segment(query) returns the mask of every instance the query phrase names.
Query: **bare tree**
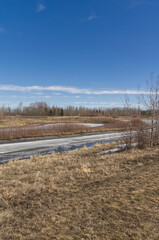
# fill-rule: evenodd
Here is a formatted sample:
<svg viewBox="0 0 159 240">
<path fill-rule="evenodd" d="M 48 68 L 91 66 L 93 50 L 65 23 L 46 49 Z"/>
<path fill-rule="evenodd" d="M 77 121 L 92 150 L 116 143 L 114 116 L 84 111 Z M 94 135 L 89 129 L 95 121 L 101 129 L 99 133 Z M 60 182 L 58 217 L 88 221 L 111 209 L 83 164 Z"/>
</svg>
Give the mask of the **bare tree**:
<svg viewBox="0 0 159 240">
<path fill-rule="evenodd" d="M 120 140 L 124 141 L 124 142 L 126 146 L 126 148 L 130 148 L 132 147 L 132 143 L 134 136 L 134 130 L 132 124 L 133 112 L 134 114 L 130 99 L 127 94 L 125 97 L 124 103 L 125 107 L 124 108 L 127 118 L 128 117 L 127 121 L 128 119 L 128 123 L 127 127 L 126 132 L 127 133 L 123 132 L 122 137 L 122 139 Z"/>
<path fill-rule="evenodd" d="M 0 120 L 4 119 L 5 115 L 5 109 L 4 104 L 0 109 Z"/>
<path fill-rule="evenodd" d="M 147 82 L 147 91 L 139 97 L 141 97 L 141 102 L 143 106 L 146 110 L 150 112 L 150 120 L 149 139 L 149 143 L 151 147 L 158 144 L 159 142 L 159 81 L 158 79 L 155 83 L 153 80 L 153 76 L 151 74 L 151 78 L 149 82 Z"/>
<path fill-rule="evenodd" d="M 133 141 L 136 141 L 138 146 L 139 147 L 141 148 L 145 146 L 146 144 L 147 136 L 147 132 L 146 125 L 141 119 L 140 99 L 138 99 L 138 108 L 136 112 L 136 113 L 135 113 L 131 103 L 131 102 L 128 96 L 126 94 L 125 99 L 125 104 L 124 102 L 125 107 L 125 110 L 128 122 L 127 128 L 126 131 L 126 135 L 125 132 L 123 133 L 122 140 L 126 144 L 126 148 L 131 148 L 132 146 Z M 134 112 L 135 114 L 134 116 Z"/>
</svg>

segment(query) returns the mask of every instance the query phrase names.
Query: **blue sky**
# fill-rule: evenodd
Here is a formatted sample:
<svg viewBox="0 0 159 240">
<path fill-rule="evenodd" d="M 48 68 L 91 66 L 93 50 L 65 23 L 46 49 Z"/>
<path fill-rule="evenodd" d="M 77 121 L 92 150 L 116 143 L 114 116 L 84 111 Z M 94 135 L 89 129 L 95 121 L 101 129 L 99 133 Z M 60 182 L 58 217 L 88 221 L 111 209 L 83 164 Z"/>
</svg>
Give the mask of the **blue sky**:
<svg viewBox="0 0 159 240">
<path fill-rule="evenodd" d="M 72 105 L 79 106 L 102 107 L 113 107 L 122 106 L 124 95 L 128 92 L 134 101 L 139 87 L 144 89 L 146 80 L 150 80 L 150 75 L 153 71 L 154 76 L 158 76 L 159 72 L 159 6 L 159 0 L 22 0 L 1 0 L 0 5 L 0 104 L 14 106 L 21 101 L 26 105 L 31 102 L 40 101 L 45 101 L 50 104 L 62 106 Z"/>
</svg>

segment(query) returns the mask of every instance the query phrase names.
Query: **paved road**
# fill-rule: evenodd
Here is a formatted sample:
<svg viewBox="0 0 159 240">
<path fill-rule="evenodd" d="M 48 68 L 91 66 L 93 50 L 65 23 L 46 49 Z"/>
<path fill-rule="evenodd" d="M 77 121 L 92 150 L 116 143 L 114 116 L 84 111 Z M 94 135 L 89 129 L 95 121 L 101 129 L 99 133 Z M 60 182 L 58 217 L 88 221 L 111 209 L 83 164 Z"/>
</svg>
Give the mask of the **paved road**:
<svg viewBox="0 0 159 240">
<path fill-rule="evenodd" d="M 41 139 L 30 140 L 23 142 L 8 142 L 2 143 L 1 141 L 0 148 L 0 161 L 1 163 L 12 159 L 21 159 L 29 157 L 33 155 L 45 154 L 53 152 L 59 152 L 68 150 L 78 148 L 84 145 L 88 145 L 87 146 L 95 144 L 97 142 L 107 141 L 108 142 L 115 140 L 117 140 L 124 136 L 124 135 L 127 136 L 127 133 L 124 134 L 120 132 L 111 132 L 107 133 L 102 133 L 90 134 L 74 136 L 60 137 L 55 137 L 51 139 L 45 139 L 47 138 Z"/>
</svg>

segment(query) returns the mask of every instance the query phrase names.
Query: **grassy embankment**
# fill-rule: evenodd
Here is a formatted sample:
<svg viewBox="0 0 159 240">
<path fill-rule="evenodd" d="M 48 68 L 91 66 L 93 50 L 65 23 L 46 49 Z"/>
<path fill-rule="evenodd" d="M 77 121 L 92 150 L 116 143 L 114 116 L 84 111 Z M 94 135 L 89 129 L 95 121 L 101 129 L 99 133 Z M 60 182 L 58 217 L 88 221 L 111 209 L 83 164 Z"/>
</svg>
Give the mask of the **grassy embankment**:
<svg viewBox="0 0 159 240">
<path fill-rule="evenodd" d="M 61 153 L 38 157 L 32 157 L 31 159 L 12 162 L 0 166 L 0 240 L 50 240 L 54 239 L 61 240 L 79 240 L 83 239 L 102 240 L 159 240 L 159 191 L 158 187 L 159 181 L 159 148 L 139 150 L 135 149 L 114 154 L 100 155 L 95 154 L 111 146 L 109 145 L 97 145 L 89 149 L 85 148 L 65 153 Z"/>
</svg>

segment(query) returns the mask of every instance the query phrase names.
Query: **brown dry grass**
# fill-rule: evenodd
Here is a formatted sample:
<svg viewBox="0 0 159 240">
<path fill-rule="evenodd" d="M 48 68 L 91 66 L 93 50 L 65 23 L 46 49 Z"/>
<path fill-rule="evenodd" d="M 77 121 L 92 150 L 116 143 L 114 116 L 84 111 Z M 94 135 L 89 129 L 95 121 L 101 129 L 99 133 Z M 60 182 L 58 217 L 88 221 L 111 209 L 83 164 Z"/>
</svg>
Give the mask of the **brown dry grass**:
<svg viewBox="0 0 159 240">
<path fill-rule="evenodd" d="M 98 132 L 113 131 L 119 131 L 125 129 L 128 125 L 128 123 L 123 121 L 108 119 L 110 118 L 98 118 L 68 117 L 56 117 L 52 118 L 46 117 L 44 118 L 40 117 L 34 118 L 30 117 L 26 118 L 20 117 L 8 117 L 8 121 L 6 117 L 6 125 L 11 126 L 9 127 L 1 127 L 4 126 L 4 121 L 1 126 L 0 131 L 0 139 L 3 140 L 25 138 L 33 137 L 54 136 L 76 134 L 81 134 Z M 92 127 L 81 125 L 79 124 L 83 122 L 89 123 L 87 122 L 100 122 L 98 121 L 107 123 L 102 126 L 98 127 Z M 44 125 L 44 123 L 56 123 L 56 122 L 60 123 L 57 125 L 52 124 Z M 75 123 L 78 122 L 78 124 Z"/>
<path fill-rule="evenodd" d="M 118 120 L 114 120 L 113 118 L 99 117 L 7 117 L 1 121 L 0 126 L 0 139 L 3 140 L 25 138 L 33 137 L 54 136 L 64 135 L 77 134 L 94 133 L 98 132 L 117 131 L 121 131 L 129 129 L 129 123 L 124 121 Z M 79 123 L 104 123 L 103 126 L 91 127 L 83 125 Z M 43 124 L 50 123 L 56 123 L 57 121 L 60 125 L 55 125 L 51 124 L 45 125 Z M 138 122 L 133 121 L 134 129 L 138 123 Z"/>
<path fill-rule="evenodd" d="M 26 160 L 11 162 L 0 167 L 0 240 L 50 240 L 54 239 L 61 240 L 83 240 L 87 239 L 98 240 L 146 240 L 159 240 L 159 191 L 158 187 L 159 179 L 159 148 L 140 150 L 134 149 L 119 153 L 104 155 L 95 154 L 109 147 L 109 145 L 97 145 L 89 149 L 85 148 L 71 152 L 54 154 L 46 156 L 36 157 Z"/>
<path fill-rule="evenodd" d="M 110 124 L 111 125 L 100 127 L 93 127 L 93 128 L 85 126 L 80 125 L 68 124 L 70 125 L 64 124 L 66 125 L 50 126 L 39 126 L 41 127 L 35 126 L 30 126 L 14 128 L 0 128 L 0 140 L 5 140 L 18 139 L 25 138 L 53 136 L 70 135 L 78 134 L 95 133 L 104 132 L 119 131 L 117 132 L 122 131 L 127 129 L 126 127 L 124 128 L 121 124 L 117 126 L 117 125 L 114 126 Z"/>
<path fill-rule="evenodd" d="M 43 116 L 45 117 L 39 116 L 35 117 L 30 116 L 26 117 L 22 116 L 6 116 L 5 118 L 0 120 L 0 127 L 15 127 L 28 125 L 32 124 L 47 123 L 57 123 L 62 122 L 60 123 L 66 122 L 70 123 L 75 122 L 94 122 L 96 118 L 97 122 L 98 120 L 98 116 L 97 118 L 85 117 L 55 117 Z"/>
<path fill-rule="evenodd" d="M 46 116 L 42 117 L 40 116 L 34 117 L 30 116 L 26 117 L 22 116 L 5 116 L 4 118 L 0 120 L 0 127 L 15 127 L 28 125 L 32 124 L 47 123 L 107 123 L 111 120 L 110 119 L 109 117 L 100 117 L 102 116 L 96 117 L 91 117 L 73 116 L 56 117 Z"/>
</svg>

